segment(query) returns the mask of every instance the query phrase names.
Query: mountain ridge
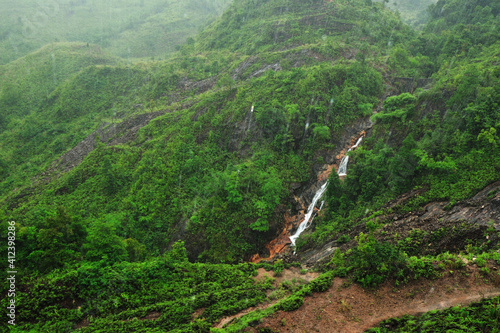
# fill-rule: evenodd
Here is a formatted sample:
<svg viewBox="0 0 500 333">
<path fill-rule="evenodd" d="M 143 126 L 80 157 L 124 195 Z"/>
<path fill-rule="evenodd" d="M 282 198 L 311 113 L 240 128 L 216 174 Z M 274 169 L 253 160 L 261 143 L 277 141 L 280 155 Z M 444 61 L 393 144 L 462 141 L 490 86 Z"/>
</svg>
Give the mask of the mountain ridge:
<svg viewBox="0 0 500 333">
<path fill-rule="evenodd" d="M 499 179 L 498 128 L 498 47 L 495 8 L 477 28 L 477 40 L 467 34 L 461 21 L 445 30 L 414 32 L 381 4 L 365 1 L 262 1 L 243 0 L 234 2 L 224 14 L 167 60 L 132 63 L 103 54 L 93 63 L 63 71 L 60 84 L 54 84 L 52 69 L 38 91 L 42 92 L 26 118 L 13 106 L 8 128 L 2 132 L 2 206 L 2 221 L 16 221 L 19 267 L 22 272 L 19 313 L 21 329 L 94 331 L 105 330 L 208 332 L 221 318 L 273 300 L 273 306 L 237 319 L 221 331 L 239 331 L 273 313 L 299 311 L 306 296 L 330 289 L 334 277 L 346 277 L 365 288 L 374 288 L 388 280 L 403 284 L 419 277 L 432 278 L 451 270 L 461 271 L 460 256 L 476 256 L 485 262 L 480 273 L 494 281 L 498 245 L 494 224 L 465 226 L 470 217 L 463 215 L 455 227 L 468 238 L 452 247 L 439 246 L 451 224 L 430 223 L 404 232 L 394 227 L 434 202 L 447 202 L 439 211 L 441 217 L 464 207 L 464 201 Z M 255 265 L 246 262 L 255 252 L 266 258 L 265 246 L 282 232 L 287 222 L 282 217 L 300 210 L 293 196 L 312 197 L 314 190 L 298 193 L 317 182 L 317 176 L 360 131 L 357 122 L 373 122 L 361 146 L 349 153 L 348 173 L 342 181 L 331 172 L 322 210 L 306 233 L 301 234 L 294 250 L 300 255 L 311 249 L 339 247 L 325 256 L 319 278 L 307 284 L 298 279 L 275 285 L 270 277 L 257 283 L 251 278 L 260 266 L 277 274 L 299 264 L 278 258 Z M 387 204 L 405 193 L 416 193 L 395 207 Z M 458 16 L 463 6 L 453 6 L 444 15 Z M 97 46 L 83 44 L 70 46 L 93 51 Z M 437 26 L 442 18 L 432 16 L 428 27 Z M 493 2 L 474 1 L 475 7 L 485 8 Z M 2 85 L 0 103 L 10 103 Z M 39 60 L 51 66 L 50 51 Z M 486 195 L 492 203 L 497 193 L 488 189 Z M 54 44 L 62 56 L 66 44 Z M 61 169 L 52 169 L 61 156 Z M 428 238 L 437 247 L 425 248 Z M 17 142 L 13 150 L 3 142 Z M 450 3 L 440 0 L 434 9 Z M 468 28 L 480 23 L 466 22 Z"/>
</svg>

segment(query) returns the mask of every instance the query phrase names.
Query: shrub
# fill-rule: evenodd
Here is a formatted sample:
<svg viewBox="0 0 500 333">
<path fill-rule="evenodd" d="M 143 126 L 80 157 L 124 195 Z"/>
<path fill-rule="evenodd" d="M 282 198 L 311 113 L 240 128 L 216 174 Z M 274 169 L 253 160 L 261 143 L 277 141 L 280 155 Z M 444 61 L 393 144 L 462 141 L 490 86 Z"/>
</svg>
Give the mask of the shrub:
<svg viewBox="0 0 500 333">
<path fill-rule="evenodd" d="M 346 234 L 342 234 L 344 235 L 339 236 L 337 240 L 337 243 L 342 244 L 346 243 L 350 241 L 350 236 Z"/>
<path fill-rule="evenodd" d="M 358 246 L 352 249 L 351 253 L 347 258 L 347 266 L 352 266 L 354 279 L 364 287 L 375 287 L 385 280 L 389 276 L 403 268 L 405 266 L 404 255 L 393 246 L 386 242 L 382 243 L 378 241 L 371 235 L 366 235 L 362 233 L 357 238 Z"/>
<path fill-rule="evenodd" d="M 282 260 L 277 260 L 274 264 L 273 270 L 274 272 L 274 276 L 281 276 L 282 272 L 283 271 L 285 267 L 284 264 Z"/>
<path fill-rule="evenodd" d="M 289 312 L 298 309 L 303 303 L 303 298 L 297 295 L 291 295 L 291 296 L 287 298 L 280 303 L 279 304 L 278 308 L 281 310 Z"/>
<path fill-rule="evenodd" d="M 325 291 L 331 286 L 334 275 L 335 274 L 331 271 L 330 271 L 319 276 L 319 277 L 312 281 L 310 285 L 311 291 L 316 292 L 321 292 Z"/>
</svg>

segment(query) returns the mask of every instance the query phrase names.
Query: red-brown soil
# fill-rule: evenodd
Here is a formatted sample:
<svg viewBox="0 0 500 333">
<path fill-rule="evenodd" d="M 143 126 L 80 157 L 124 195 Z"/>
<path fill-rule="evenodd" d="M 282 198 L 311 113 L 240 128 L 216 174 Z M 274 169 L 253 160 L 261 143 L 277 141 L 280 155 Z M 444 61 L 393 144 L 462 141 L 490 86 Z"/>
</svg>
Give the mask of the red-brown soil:
<svg viewBox="0 0 500 333">
<path fill-rule="evenodd" d="M 274 285 L 276 286 L 285 280 L 290 280 L 294 279 L 300 280 L 304 280 L 305 282 L 309 282 L 318 277 L 320 274 L 316 272 L 309 271 L 304 274 L 300 274 L 300 269 L 295 267 L 291 267 L 290 269 L 284 269 L 281 275 L 275 276 L 273 271 L 267 271 L 263 268 L 258 268 L 258 275 L 254 279 L 257 281 L 265 281 L 266 277 L 271 277 L 275 280 Z"/>
<path fill-rule="evenodd" d="M 266 258 L 262 258 L 259 254 L 254 254 L 249 260 L 250 262 L 257 263 L 263 260 L 269 260 L 273 259 L 276 255 L 284 252 L 290 249 L 291 242 L 289 236 L 290 238 L 290 230 L 295 226 L 299 225 L 302 221 L 304 217 L 303 210 L 299 215 L 293 216 L 289 216 L 288 212 L 284 215 L 284 219 L 285 223 L 282 231 L 277 237 L 264 246 L 269 250 L 270 256 Z"/>
<path fill-rule="evenodd" d="M 292 312 L 277 311 L 271 318 L 264 318 L 262 323 L 253 328 L 248 328 L 245 332 L 256 332 L 263 328 L 269 328 L 276 332 L 326 332 L 331 333 L 340 332 L 344 333 L 361 332 L 378 324 L 385 319 L 402 316 L 406 314 L 415 315 L 437 309 L 442 309 L 458 305 L 464 305 L 488 297 L 500 295 L 500 280 L 496 271 L 497 267 L 492 268 L 494 279 L 492 280 L 481 276 L 476 265 L 470 265 L 460 271 L 446 272 L 445 276 L 436 280 L 428 280 L 422 279 L 397 287 L 392 283 L 387 283 L 376 290 L 366 290 L 355 284 L 348 284 L 346 279 L 335 278 L 332 287 L 324 293 L 315 293 L 311 296 L 304 299 L 304 303 L 299 309 Z"/>
<path fill-rule="evenodd" d="M 308 272 L 304 274 L 300 274 L 300 269 L 293 267 L 292 268 L 283 270 L 282 274 L 275 276 L 273 271 L 267 271 L 263 268 L 258 268 L 258 275 L 254 279 L 255 281 L 262 282 L 266 280 L 266 278 L 273 278 L 274 280 L 273 285 L 276 289 L 284 280 L 290 281 L 294 279 L 300 282 L 300 284 L 307 283 L 318 277 L 320 273 L 314 272 Z M 265 309 L 277 303 L 280 300 L 275 300 L 275 301 L 267 303 L 262 304 L 256 307 L 252 307 L 245 310 L 235 315 L 222 318 L 214 327 L 221 328 L 228 323 L 234 319 L 238 318 L 250 312 L 254 311 L 258 309 Z M 268 292 L 269 297 L 270 292 Z"/>
</svg>

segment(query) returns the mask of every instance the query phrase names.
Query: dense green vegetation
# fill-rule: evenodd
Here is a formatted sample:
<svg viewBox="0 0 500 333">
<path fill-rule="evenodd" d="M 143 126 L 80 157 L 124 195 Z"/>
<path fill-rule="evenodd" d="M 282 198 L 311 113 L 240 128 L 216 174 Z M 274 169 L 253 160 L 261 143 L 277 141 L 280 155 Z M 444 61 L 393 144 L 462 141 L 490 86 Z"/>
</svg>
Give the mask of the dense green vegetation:
<svg viewBox="0 0 500 333">
<path fill-rule="evenodd" d="M 166 255 L 140 263 L 121 262 L 110 265 L 109 260 L 117 261 L 120 259 L 109 257 L 93 263 L 86 263 L 68 270 L 54 270 L 47 275 L 24 278 L 24 287 L 30 290 L 29 294 L 22 293 L 17 299 L 18 304 L 22 304 L 16 314 L 25 322 L 37 323 L 27 326 L 32 330 L 40 332 L 49 331 L 63 332 L 72 330 L 79 324 L 80 332 L 113 331 L 156 332 L 164 331 L 187 332 L 206 331 L 216 320 L 262 302 L 265 298 L 265 290 L 272 288 L 268 281 L 256 284 L 252 278 L 255 271 L 254 265 L 244 264 L 236 266 L 222 265 L 192 264 L 187 262 L 187 257 L 182 243 L 176 243 Z M 198 315 L 199 319 L 192 321 L 194 312 L 199 309 L 203 310 Z M 2 306 L 6 305 L 7 298 L 3 298 Z"/>
<path fill-rule="evenodd" d="M 207 51 L 201 54 L 180 56 L 170 61 L 150 64 L 87 66 L 51 90 L 52 80 L 45 83 L 47 95 L 43 96 L 38 92 L 44 84 L 32 87 L 39 103 L 19 114 L 20 105 L 12 104 L 12 114 L 6 114 L 6 125 L 13 130 L 2 132 L 4 142 L 11 142 L 2 157 L 3 163 L 7 168 L 4 189 L 23 187 L 6 198 L 11 210 L 9 217 L 20 221 L 22 227 L 41 229 L 44 222 L 60 206 L 86 226 L 105 222 L 123 239 L 132 238 L 145 245 L 152 256 L 161 253 L 178 237 L 184 237 L 191 259 L 216 262 L 236 262 L 257 252 L 279 227 L 277 221 L 288 193 L 288 184 L 309 180 L 316 150 L 333 148 L 328 139 L 338 136 L 346 125 L 359 118 L 368 115 L 382 93 L 382 76 L 362 57 L 354 61 L 339 61 L 335 64 L 313 61 L 300 67 L 291 66 L 278 72 L 270 70 L 254 76 L 265 64 L 282 59 L 283 51 L 263 53 L 244 74 L 240 69 L 249 58 L 233 56 L 227 51 Z M 101 144 L 77 167 L 55 179 L 41 191 L 30 185 L 30 178 L 50 166 L 54 158 L 84 138 L 93 128 L 105 121 L 111 122 L 131 114 L 139 102 L 143 112 L 161 110 L 165 113 L 142 130 L 135 141 L 126 145 L 107 147 Z M 212 89 L 194 96 L 181 82 L 192 82 L 208 78 Z M 297 58 L 297 53 L 307 50 L 306 44 L 288 52 L 289 56 Z M 240 70 L 241 77 L 256 76 L 247 80 L 233 79 L 229 73 Z M 368 14 L 381 8 L 362 5 L 360 9 Z M 43 50 L 32 56 L 39 61 L 47 61 Z M 37 242 L 31 242 L 26 252 L 37 251 Z M 86 45 L 69 45 L 69 49 L 86 50 Z M 307 47 L 321 49 L 323 42 L 321 37 L 318 43 Z M 228 67 L 218 77 L 216 85 L 212 75 Z M 298 6 L 294 15 L 311 9 Z M 342 4 L 351 12 L 356 10 L 353 4 Z M 385 13 L 391 25 L 396 21 L 390 13 Z M 60 57 L 68 57 L 67 50 L 62 48 Z M 192 46 L 187 44 L 181 53 L 187 53 Z M 9 71 L 15 62 L 5 66 Z M 173 101 L 183 101 L 181 106 Z"/>
<path fill-rule="evenodd" d="M 18 271 L 18 331 L 144 331 L 208 332 L 219 319 L 271 299 L 280 300 L 273 306 L 240 319 L 226 331 L 236 331 L 276 310 L 293 311 L 302 305 L 304 296 L 328 289 L 334 276 L 346 276 L 370 289 L 391 278 L 404 283 L 410 278 L 433 278 L 462 265 L 454 254 L 442 253 L 424 257 L 416 244 L 425 237 L 438 237 L 443 230 L 427 234 L 416 232 L 404 239 L 378 240 L 380 227 L 388 221 L 377 221 L 385 202 L 413 189 L 421 189 L 420 194 L 396 210 L 405 213 L 434 200 L 448 201 L 448 209 L 499 178 L 500 87 L 498 5 L 493 1 L 440 0 L 429 8 L 430 22 L 417 34 L 381 3 L 363 0 L 333 1 L 236 0 L 226 11 L 167 60 L 132 62 L 110 55 L 110 51 L 123 57 L 144 56 L 151 41 L 140 36 L 177 20 L 164 17 L 171 6 L 193 6 L 194 2 L 164 2 L 153 11 L 141 2 L 128 23 L 108 21 L 109 27 L 96 28 L 93 39 L 83 39 L 71 28 L 61 40 L 79 40 L 84 42 L 50 44 L 19 58 L 23 54 L 52 40 L 38 39 L 39 46 L 24 40 L 15 53 L 7 52 L 3 61 L 20 58 L 0 66 L 0 166 L 1 238 L 7 238 L 7 221 L 16 221 L 16 267 Z M 264 292 L 272 287 L 270 281 L 254 283 L 255 265 L 243 263 L 281 231 L 283 213 L 291 207 L 292 184 L 307 184 L 332 153 L 348 125 L 370 116 L 374 124 L 370 134 L 352 154 L 348 173 L 343 182 L 332 172 L 326 196 L 326 213 L 315 221 L 315 231 L 298 239 L 298 250 L 335 240 L 342 244 L 351 240 L 343 233 L 364 222 L 367 232 L 354 236 L 353 246 L 345 252 L 337 251 L 318 279 L 305 287 L 284 283 L 271 297 Z M 110 130 L 138 115 L 160 115 L 133 134 L 116 133 L 128 139 L 117 145 L 96 137 L 93 150 L 78 164 L 58 170 L 57 159 L 97 129 Z M 498 261 L 495 244 L 471 246 L 456 250 Z M 406 90 L 398 79 L 432 78 L 422 88 Z M 134 51 L 124 51 L 113 36 L 137 40 Z M 222 1 L 202 12 L 210 16 L 229 3 Z M 90 4 L 84 1 L 69 4 L 82 12 Z M 279 275 L 285 266 L 279 260 L 272 269 Z M 0 43 L 8 43 L 12 36 L 3 32 Z"/>
<path fill-rule="evenodd" d="M 435 83 L 427 90 L 417 89 L 414 94 L 405 93 L 385 99 L 382 112 L 371 116 L 375 124 L 372 136 L 367 139 L 361 147 L 352 153 L 353 162 L 344 183 L 331 179 L 332 185 L 328 189 L 330 216 L 320 226 L 314 237 L 323 240 L 333 231 L 342 231 L 350 228 L 353 222 L 364 216 L 367 208 L 377 208 L 380 204 L 395 196 L 417 187 L 427 189 L 423 194 L 413 199 L 402 211 L 411 211 L 426 203 L 434 200 L 449 201 L 448 209 L 458 201 L 468 198 L 478 191 L 499 178 L 500 155 L 497 132 L 500 124 L 499 102 L 500 98 L 500 69 L 496 60 L 500 54 L 499 43 L 491 41 L 489 33 L 467 51 L 456 49 L 451 58 L 446 56 L 451 37 L 443 33 L 436 45 L 443 45 L 436 63 L 440 67 L 432 74 Z M 424 55 L 405 52 L 395 56 L 393 68 L 397 70 L 399 63 L 406 67 Z M 497 36 L 496 18 L 481 23 L 480 28 L 490 32 L 493 36 Z M 428 38 L 435 39 L 436 35 L 429 36 L 424 32 L 415 43 L 427 44 L 422 40 Z M 444 19 L 436 17 L 428 26 Z M 443 6 L 443 2 L 439 1 L 436 6 Z"/>
<path fill-rule="evenodd" d="M 402 42 L 411 35 L 411 30 L 400 21 L 393 13 L 370 1 L 357 1 L 349 2 L 337 1 L 325 3 L 321 0 L 311 0 L 299 2 L 281 0 L 283 1 L 237 1 L 217 20 L 200 34 L 196 40 L 196 45 L 199 50 L 214 49 L 227 49 L 248 54 L 257 54 L 274 50 L 285 50 L 305 44 L 318 44 L 314 49 L 325 55 L 337 57 L 348 49 L 359 49 L 363 55 L 370 57 L 372 53 L 385 53 L 387 42 L 396 43 Z"/>
<path fill-rule="evenodd" d="M 495 332 L 500 329 L 498 319 L 500 314 L 498 313 L 499 297 L 479 302 L 466 307 L 454 307 L 440 311 L 431 311 L 418 317 L 409 316 L 405 316 L 401 318 L 383 321 L 378 328 L 371 329 L 367 332 L 448 332 L 451 330 L 458 332 Z"/>
<path fill-rule="evenodd" d="M 0 102 L 3 111 L 0 120 L 0 135 L 3 147 L 0 159 L 4 177 L 1 187 L 3 192 L 21 185 L 52 163 L 55 158 L 75 145 L 99 125 L 105 122 L 112 122 L 138 111 L 133 106 L 143 104 L 162 97 L 167 87 L 175 87 L 182 72 L 172 73 L 162 71 L 163 66 L 126 65 L 119 60 L 102 52 L 98 46 L 78 43 L 56 43 L 47 46 L 32 54 L 0 67 L 0 75 L 2 79 Z"/>
</svg>

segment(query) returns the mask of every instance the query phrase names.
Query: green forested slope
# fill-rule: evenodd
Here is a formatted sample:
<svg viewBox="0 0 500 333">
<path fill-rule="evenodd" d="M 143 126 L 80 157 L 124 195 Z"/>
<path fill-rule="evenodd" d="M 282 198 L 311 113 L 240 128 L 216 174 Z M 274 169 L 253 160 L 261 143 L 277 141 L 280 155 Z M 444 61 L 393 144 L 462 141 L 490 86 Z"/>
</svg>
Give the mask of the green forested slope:
<svg viewBox="0 0 500 333">
<path fill-rule="evenodd" d="M 1 193 L 5 194 L 8 189 L 23 183 L 18 180 L 31 176 L 40 171 L 39 167 L 70 147 L 77 140 L 81 140 L 81 135 L 70 139 L 58 135 L 70 129 L 61 125 L 66 121 L 61 117 L 57 120 L 52 116 L 48 117 L 48 100 L 70 80 L 82 70 L 94 65 L 114 65 L 118 63 L 118 59 L 109 56 L 102 52 L 98 46 L 82 44 L 50 44 L 37 51 L 8 64 L 0 66 L 0 107 L 2 111 L 0 115 L 0 133 L 2 149 L 0 155 L 0 161 L 2 177 Z M 47 147 L 55 143 L 59 146 L 52 148 Z M 38 159 L 34 164 L 32 158 Z"/>
<path fill-rule="evenodd" d="M 283 50 L 298 46 L 305 43 L 317 43 L 322 41 L 321 45 L 325 48 L 329 48 L 330 53 L 337 51 L 336 48 L 345 44 L 354 47 L 373 45 L 371 52 L 383 52 L 386 48 L 388 42 L 395 43 L 401 42 L 412 33 L 395 15 L 377 4 L 369 2 L 365 4 L 344 2 L 325 3 L 324 1 L 313 0 L 298 2 L 292 2 L 284 1 L 246 1 L 236 2 L 217 20 L 203 31 L 197 38 L 197 44 L 201 50 L 212 49 L 225 49 L 252 54 L 273 50 Z"/>
<path fill-rule="evenodd" d="M 0 74 L 2 81 L 0 88 L 0 104 L 2 108 L 0 137 L 2 144 L 1 160 L 3 179 L 0 191 L 5 195 L 8 190 L 22 185 L 53 162 L 54 158 L 73 147 L 100 124 L 104 121 L 112 122 L 116 117 L 124 117 L 134 112 L 133 106 L 138 103 L 147 103 L 163 94 L 158 85 L 158 76 L 163 78 L 162 85 L 175 85 L 177 79 L 173 73 L 161 72 L 154 65 L 146 67 L 140 64 L 130 66 L 102 51 L 99 46 L 76 43 L 58 43 L 49 45 L 36 52 L 0 67 Z"/>
<path fill-rule="evenodd" d="M 60 205 L 90 224 L 103 219 L 113 223 L 121 237 L 133 238 L 146 245 L 152 254 L 161 253 L 174 237 L 186 238 L 190 256 L 205 260 L 234 262 L 255 253 L 277 230 L 290 183 L 309 180 L 312 165 L 317 157 L 316 150 L 333 148 L 329 140 L 339 135 L 345 126 L 354 120 L 368 115 L 382 93 L 382 76 L 365 58 L 373 58 L 373 63 L 377 63 L 376 52 L 382 52 L 377 44 L 373 45 L 373 55 L 367 40 L 357 59 L 347 61 L 328 49 L 328 45 L 365 32 L 357 29 L 347 31 L 338 36 L 317 36 L 310 45 L 310 37 L 300 37 L 298 49 L 289 53 L 290 59 L 298 59 L 298 52 L 322 52 L 325 59 L 339 59 L 335 64 L 306 58 L 307 65 L 300 67 L 289 65 L 279 72 L 268 70 L 259 75 L 253 75 L 268 64 L 282 60 L 283 51 L 261 53 L 246 72 L 254 78 L 244 80 L 234 76 L 248 59 L 244 56 L 234 56 L 226 50 L 189 54 L 191 48 L 199 46 L 187 45 L 179 57 L 163 63 L 87 67 L 65 81 L 46 97 L 37 111 L 22 119 L 20 127 L 30 135 L 8 148 L 3 158 L 14 172 L 8 173 L 5 188 L 23 185 L 24 189 L 6 197 L 12 216 L 24 220 L 24 224 L 36 227 Z M 98 147 L 80 166 L 44 187 L 33 186 L 28 179 L 41 171 L 59 154 L 82 138 L 93 127 L 117 113 L 123 115 L 133 112 L 135 103 L 141 103 L 146 111 L 162 110 L 167 113 L 143 129 L 135 142 L 119 147 Z M 181 82 L 194 82 L 206 78 L 218 83 L 211 90 L 193 97 Z M 346 11 L 360 10 L 358 17 L 382 10 L 379 6 L 349 3 L 338 5 Z M 395 24 L 396 20 L 389 11 L 380 16 L 381 25 Z M 4 141 L 15 143 L 19 130 L 3 132 Z M 182 107 L 176 104 L 170 105 L 174 91 L 178 100 L 186 99 Z M 294 16 L 312 8 L 297 6 Z M 346 52 L 358 52 L 354 46 L 344 46 Z M 16 165 L 33 170 L 16 172 Z M 47 135 L 59 127 L 59 136 Z M 315 2 L 319 9 L 324 9 L 323 2 Z M 25 158 L 16 157 L 21 149 Z M 282 13 L 283 20 L 292 14 Z"/>
<path fill-rule="evenodd" d="M 375 124 L 364 145 L 353 153 L 348 176 L 341 184 L 333 173 L 326 199 L 326 214 L 317 220 L 315 231 L 298 239 L 299 250 L 337 239 L 364 217 L 401 193 L 418 187 L 426 190 L 401 210 L 409 210 L 436 199 L 455 202 L 469 197 L 499 177 L 499 86 L 497 8 L 493 1 L 475 1 L 474 11 L 488 13 L 480 22 L 450 18 L 462 14 L 464 0 L 455 4 L 450 12 L 439 10 L 452 4 L 441 0 L 431 10 L 432 19 L 422 33 L 415 33 L 382 5 L 368 1 L 261 1 L 243 0 L 234 2 L 224 14 L 182 47 L 171 60 L 132 64 L 102 53 L 96 45 L 55 43 L 0 68 L 2 117 L 1 185 L 2 237 L 6 237 L 6 220 L 16 220 L 17 266 L 21 278 L 19 330 L 58 331 L 104 331 L 109 328 L 126 331 L 207 331 L 217 319 L 263 301 L 265 285 L 253 285 L 249 278 L 256 267 L 249 265 L 222 265 L 246 260 L 281 231 L 284 211 L 291 208 L 292 185 L 317 178 L 313 170 L 323 165 L 348 124 L 371 116 Z M 375 285 L 407 264 L 404 251 L 360 236 L 358 250 L 336 257 L 325 276 L 277 307 L 292 310 L 300 306 L 303 295 L 326 289 L 333 275 L 351 273 L 354 279 L 366 286 Z M 137 136 L 119 146 L 96 140 L 95 149 L 79 164 L 64 173 L 49 174 L 51 163 L 101 125 L 110 127 L 132 115 L 153 112 L 162 114 L 138 131 Z M 398 94 L 396 77 L 432 78 L 433 84 L 411 93 Z M 385 270 L 381 272 L 363 262 L 372 247 Z M 43 171 L 49 173 L 46 182 L 35 182 Z M 283 286 L 281 296 L 297 289 L 292 286 Z M 142 319 L 159 311 L 158 320 L 136 320 Z M 202 316 L 193 321 L 194 311 L 205 308 Z M 370 229 L 377 229 L 379 221 L 373 220 Z M 276 263 L 275 271 L 282 271 L 282 262 Z M 183 295 L 181 301 L 173 299 L 175 294 Z M 205 283 L 199 276 L 212 276 Z M 372 116 L 378 105 L 384 108 Z M 477 32 L 473 39 L 466 31 Z"/>
<path fill-rule="evenodd" d="M 414 200 L 413 205 L 405 208 L 409 211 L 432 200 L 450 200 L 450 209 L 457 201 L 466 199 L 488 184 L 498 179 L 500 160 L 497 131 L 500 124 L 499 102 L 500 98 L 499 69 L 497 59 L 500 54 L 498 39 L 497 16 L 491 16 L 489 20 L 477 24 L 457 22 L 439 35 L 424 32 L 410 48 L 393 50 L 394 57 L 388 60 L 389 67 L 404 73 L 425 54 L 437 54 L 430 68 L 438 68 L 432 75 L 435 84 L 427 90 L 417 90 L 414 95 L 403 94 L 385 99 L 383 110 L 371 118 L 377 123 L 367 143 L 353 154 L 353 165 L 344 183 L 329 188 L 331 195 L 330 213 L 336 216 L 337 222 L 326 222 L 321 228 L 331 229 L 337 223 L 349 227 L 354 215 L 360 215 L 379 195 L 381 202 L 416 187 L 426 187 L 426 192 Z M 468 41 L 469 48 L 464 48 L 451 31 L 463 30 L 466 26 L 471 31 L 489 31 L 474 40 L 467 34 L 462 34 Z M 464 6 L 457 6 L 449 15 L 459 17 Z M 427 26 L 434 26 L 445 18 L 436 15 Z M 476 2 L 477 8 L 487 8 L 488 4 Z M 334 196 L 337 192 L 343 193 L 343 199 Z M 443 6 L 446 2 L 438 1 L 437 6 Z"/>
</svg>

